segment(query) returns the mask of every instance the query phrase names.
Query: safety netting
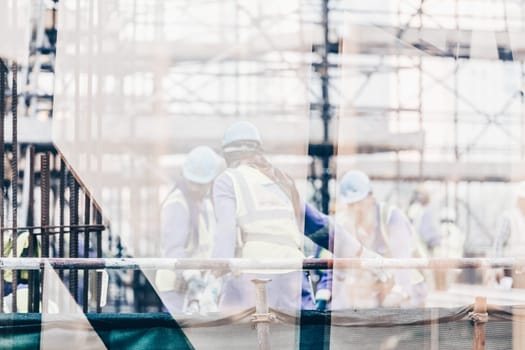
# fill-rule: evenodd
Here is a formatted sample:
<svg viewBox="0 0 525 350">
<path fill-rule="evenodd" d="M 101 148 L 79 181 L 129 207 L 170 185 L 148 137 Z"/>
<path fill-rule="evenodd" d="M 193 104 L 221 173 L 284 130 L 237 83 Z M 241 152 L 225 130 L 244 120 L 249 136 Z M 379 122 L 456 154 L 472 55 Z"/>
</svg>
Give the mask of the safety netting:
<svg viewBox="0 0 525 350">
<path fill-rule="evenodd" d="M 304 311 L 299 322 L 295 316 L 275 310 L 276 320 L 271 327 L 271 345 L 278 349 L 288 345 L 301 349 L 341 348 L 374 349 L 417 349 L 426 348 L 459 349 L 472 348 L 474 340 L 474 323 L 470 314 L 473 310 L 473 305 L 460 308 L 442 308 L 419 310 L 412 309 L 352 310 L 327 313 L 312 311 Z M 86 314 L 86 319 L 106 349 L 238 349 L 257 348 L 257 337 L 250 318 L 255 309 L 249 309 L 244 312 L 226 317 L 177 315 L 176 320 L 169 313 L 127 314 Z M 48 335 L 42 331 L 43 316 L 36 314 L 3 314 L 0 318 L 1 335 L 0 346 L 9 349 L 39 349 Z M 513 342 L 513 315 L 523 315 L 524 308 L 494 307 L 489 306 L 486 327 L 486 349 L 511 349 Z M 69 319 L 65 313 L 49 324 L 61 330 Z M 190 341 L 187 335 L 196 329 L 205 327 L 207 332 Z M 292 336 L 294 325 L 301 322 L 301 335 L 296 344 Z M 85 348 L 93 349 L 98 347 L 84 343 Z"/>
</svg>

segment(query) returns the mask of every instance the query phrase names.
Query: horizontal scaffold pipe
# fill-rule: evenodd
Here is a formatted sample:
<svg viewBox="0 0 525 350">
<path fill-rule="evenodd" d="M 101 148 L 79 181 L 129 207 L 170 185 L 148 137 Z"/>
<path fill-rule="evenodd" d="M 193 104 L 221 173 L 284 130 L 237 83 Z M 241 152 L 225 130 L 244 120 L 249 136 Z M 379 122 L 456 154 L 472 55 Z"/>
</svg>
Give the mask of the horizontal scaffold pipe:
<svg viewBox="0 0 525 350">
<path fill-rule="evenodd" d="M 144 258 L 0 258 L 0 270 L 34 270 L 43 269 L 47 262 L 53 269 L 105 269 L 156 270 L 160 269 L 175 270 L 220 270 L 225 271 L 259 270 L 262 274 L 266 270 L 283 270 L 340 269 L 455 269 L 478 268 L 513 268 L 525 270 L 525 258 L 442 258 L 424 259 L 420 258 L 402 259 L 381 258 L 373 259 L 347 258 L 321 259 L 221 259 L 188 259 Z"/>
</svg>

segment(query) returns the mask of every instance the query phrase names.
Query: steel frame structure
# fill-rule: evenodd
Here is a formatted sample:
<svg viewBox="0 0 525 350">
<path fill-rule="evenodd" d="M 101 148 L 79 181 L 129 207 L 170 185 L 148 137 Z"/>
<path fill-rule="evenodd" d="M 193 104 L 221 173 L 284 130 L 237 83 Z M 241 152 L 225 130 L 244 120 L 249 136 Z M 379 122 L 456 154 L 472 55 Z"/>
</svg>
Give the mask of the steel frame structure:
<svg viewBox="0 0 525 350">
<path fill-rule="evenodd" d="M 317 25 L 320 41 L 313 44 L 313 52 L 318 59 L 313 64 L 311 119 L 321 118 L 323 129 L 321 142 L 309 142 L 308 154 L 312 159 L 309 176 L 309 180 L 315 191 L 313 200 L 323 212 L 328 213 L 332 199 L 336 165 L 333 160 L 337 152 L 337 134 L 338 110 L 342 100 L 356 101 L 369 85 L 374 76 L 388 72 L 395 73 L 397 106 L 392 108 L 355 107 L 363 117 L 378 115 L 395 115 L 393 123 L 398 132 L 406 114 L 416 115 L 418 131 L 423 132 L 428 121 L 441 116 L 440 112 L 427 111 L 423 101 L 424 93 L 436 85 L 453 95 L 454 103 L 452 112 L 454 141 L 449 152 L 455 162 L 462 162 L 472 154 L 478 152 L 480 140 L 489 130 L 496 129 L 514 141 L 519 151 L 520 160 L 525 160 L 525 99 L 523 90 L 518 90 L 501 106 L 500 110 L 492 113 L 487 112 L 463 95 L 458 77 L 464 63 L 474 59 L 463 41 L 449 42 L 443 50 L 423 40 L 413 40 L 413 34 L 421 33 L 430 22 L 432 28 L 460 33 L 465 30 L 460 24 L 461 19 L 495 19 L 504 23 L 503 31 L 519 29 L 525 32 L 525 5 L 523 1 L 502 1 L 505 11 L 501 16 L 478 16 L 474 14 L 460 14 L 456 0 L 454 13 L 439 15 L 427 13 L 426 8 L 433 0 L 408 1 L 398 0 L 395 9 L 364 10 L 347 6 L 347 2 L 335 0 L 307 0 L 305 4 L 305 23 Z M 364 47 L 364 52 L 379 57 L 379 62 L 374 61 L 356 69 L 362 77 L 362 82 L 352 97 L 343 96 L 338 86 L 338 73 L 341 66 L 341 49 L 338 29 L 344 23 L 341 19 L 343 13 L 397 17 L 397 24 L 389 28 L 378 28 L 391 34 L 392 40 L 407 44 L 415 54 L 409 57 L 400 45 L 391 51 L 381 52 L 381 47 Z M 49 103 L 52 99 L 52 91 L 40 91 L 39 78 L 44 72 L 53 73 L 56 32 L 54 21 L 50 28 L 45 26 L 42 18 L 45 8 L 55 14 L 57 1 L 42 0 L 35 3 L 39 10 L 34 18 L 35 24 L 31 52 L 30 65 L 27 70 L 25 94 L 26 114 L 36 118 L 39 111 L 45 111 L 50 117 Z M 392 191 L 395 202 L 400 202 L 401 181 L 421 182 L 427 180 L 424 170 L 425 164 L 433 150 L 428 144 L 421 148 L 380 150 L 374 149 L 362 149 L 358 152 L 387 152 L 395 156 L 397 176 L 380 179 L 394 183 Z M 195 107 L 201 104 L 207 107 L 206 113 L 226 115 L 225 108 L 207 100 L 198 91 L 218 77 L 230 76 L 237 80 L 244 74 L 263 74 L 263 71 L 241 72 L 238 61 L 233 61 L 231 73 L 207 71 L 210 79 L 204 80 L 195 86 L 188 86 L 192 74 L 191 65 L 186 66 L 188 78 L 172 82 L 172 86 L 186 90 L 187 96 L 174 96 L 168 103 L 182 103 L 197 115 L 203 114 L 202 109 Z M 430 179 L 441 181 L 451 194 L 446 203 L 455 206 L 457 213 L 462 211 L 469 217 L 465 222 L 468 234 L 472 234 L 472 226 L 476 225 L 480 231 L 490 235 L 487 225 L 470 207 L 470 186 L 472 182 L 491 181 L 510 182 L 511 178 L 491 178 L 487 179 L 457 176 L 453 178 Z M 417 87 L 416 106 L 402 106 L 399 95 L 402 73 L 408 70 L 417 71 Z M 521 85 L 525 86 L 525 65 L 522 55 L 518 55 L 502 42 L 498 42 L 496 62 L 510 63 L 518 61 L 521 68 Z M 418 177 L 404 177 L 401 170 L 404 165 L 404 155 L 414 151 L 418 153 Z M 461 126 L 471 118 L 482 123 L 482 128 L 466 144 L 462 144 Z M 427 62 L 432 59 L 440 59 L 452 63 L 452 69 L 441 76 L 428 68 Z M 227 55 L 222 54 L 197 64 L 197 68 L 211 66 L 216 62 L 227 59 Z M 234 108 L 233 115 L 240 116 L 239 91 L 236 85 L 235 99 L 226 103 Z M 144 15 L 144 26 L 155 22 L 155 18 L 162 15 L 162 8 L 157 8 L 153 17 Z M 507 112 L 515 101 L 521 102 L 521 111 L 518 115 Z M 518 15 L 510 16 L 507 10 L 508 4 L 520 6 L 521 10 Z M 117 185 L 113 190 L 115 194 L 115 205 L 119 207 L 122 196 Z M 509 120 L 521 129 L 518 135 L 504 124 Z M 134 224 L 138 224 L 143 216 L 153 213 L 133 213 Z M 260 33 L 264 36 L 264 28 L 252 18 L 250 24 L 261 29 Z M 141 8 L 134 1 L 132 10 L 135 15 L 140 14 Z M 285 115 L 295 114 L 295 109 L 276 111 Z M 189 1 L 181 1 L 181 10 L 188 8 Z M 162 28 L 156 28 L 152 35 L 162 35 Z M 161 88 L 160 82 L 154 79 L 154 90 Z M 239 14 L 243 13 L 242 6 L 235 0 Z M 521 29 L 510 24 L 516 22 L 521 23 Z M 468 106 L 470 111 L 461 110 L 460 105 Z M 266 18 L 270 23 L 280 18 Z M 218 90 L 224 88 L 224 83 L 219 83 Z M 157 193 L 151 193 L 147 196 L 155 197 Z M 133 27 L 135 35 L 139 27 Z M 494 152 L 505 152 L 497 148 Z M 444 24 L 452 21 L 455 25 Z M 113 227 L 117 232 L 120 227 Z M 51 177 L 58 175 L 52 172 Z"/>
</svg>

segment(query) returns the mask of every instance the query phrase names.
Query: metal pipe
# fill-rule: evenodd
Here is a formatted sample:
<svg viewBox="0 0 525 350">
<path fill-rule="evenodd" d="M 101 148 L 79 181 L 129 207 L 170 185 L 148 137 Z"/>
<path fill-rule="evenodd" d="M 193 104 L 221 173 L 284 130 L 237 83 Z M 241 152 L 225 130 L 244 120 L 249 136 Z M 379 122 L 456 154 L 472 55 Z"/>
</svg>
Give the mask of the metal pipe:
<svg viewBox="0 0 525 350">
<path fill-rule="evenodd" d="M 35 176 L 35 147 L 31 145 L 26 153 L 29 158 L 28 164 L 29 164 L 28 200 L 28 206 L 27 221 L 25 224 L 30 227 L 34 225 L 34 198 Z M 38 312 L 39 288 L 38 271 L 29 271 L 28 276 L 28 312 Z M 38 256 L 38 249 L 36 237 L 33 233 L 33 229 L 28 229 L 29 235 L 29 257 L 34 257 Z"/>
<path fill-rule="evenodd" d="M 96 312 L 101 314 L 101 307 L 102 285 L 102 272 L 98 271 L 96 273 Z M 96 253 L 97 259 L 102 258 L 102 232 L 98 230 L 96 234 L 96 238 L 97 254 Z M 101 225 L 103 220 L 101 212 L 95 207 L 95 220 L 96 224 Z"/>
<path fill-rule="evenodd" d="M 49 225 L 49 196 L 50 184 L 49 161 L 49 153 L 41 154 L 40 161 L 40 169 L 41 177 L 40 175 L 41 198 L 41 224 L 42 226 L 41 231 L 42 235 L 41 239 L 42 243 L 42 257 L 49 257 L 49 253 L 50 249 L 49 244 L 49 238 L 46 227 Z"/>
<path fill-rule="evenodd" d="M 271 350 L 270 337 L 270 324 L 275 318 L 269 311 L 267 292 L 267 283 L 271 281 L 270 279 L 254 279 L 251 281 L 255 284 L 256 298 L 256 313 L 252 317 L 252 322 L 254 323 L 257 330 L 258 342 L 258 349 L 263 350 Z"/>
<path fill-rule="evenodd" d="M 65 198 L 66 176 L 66 165 L 61 156 L 60 161 L 59 186 L 59 235 L 58 254 L 61 258 L 65 257 L 64 229 L 65 221 Z M 64 278 L 64 271 L 60 269 L 59 274 L 60 279 L 63 280 Z"/>
<path fill-rule="evenodd" d="M 329 79 L 330 79 L 328 71 L 329 41 L 329 0 L 323 0 L 322 5 L 323 41 L 323 48 L 321 57 L 322 61 L 322 67 L 320 71 L 321 79 L 322 103 L 322 112 L 321 116 L 323 123 L 323 143 L 327 145 L 330 141 L 329 129 L 332 118 L 332 114 L 329 91 Z M 322 163 L 321 192 L 322 212 L 326 214 L 329 212 L 330 198 L 329 184 L 332 177 L 330 162 L 331 155 L 326 154 L 322 156 Z"/>
<path fill-rule="evenodd" d="M 18 227 L 17 230 L 31 230 L 38 231 L 34 234 L 42 234 L 42 232 L 37 232 L 45 230 L 47 234 L 53 234 L 68 233 L 72 229 L 84 229 L 82 230 L 89 229 L 91 233 L 91 231 L 103 231 L 105 228 L 105 226 L 101 224 L 91 224 L 87 225 L 77 225 L 59 226 L 55 225 L 37 226 L 32 226 Z M 16 228 L 12 227 L 2 227 L 0 231 L 10 231 Z M 51 232 L 54 230 L 58 230 L 58 232 Z"/>
<path fill-rule="evenodd" d="M 186 258 L 176 259 L 169 258 L 165 259 L 161 258 L 0 258 L 0 269 L 33 270 L 43 268 L 47 262 L 55 269 L 68 269 L 72 270 L 85 269 L 110 269 L 151 270 L 163 269 L 182 270 L 216 270 L 242 272 L 242 270 L 259 270 L 264 273 L 269 270 L 290 270 L 295 271 L 317 269 L 339 270 L 362 269 L 458 269 L 477 268 L 483 269 L 504 268 L 525 268 L 525 258 L 469 258 L 447 259 L 423 259 L 419 258 L 409 259 L 371 259 L 349 258 L 321 259 L 238 259 L 190 259 Z"/>
<path fill-rule="evenodd" d="M 90 214 L 91 204 L 89 196 L 86 192 L 85 194 L 84 203 L 84 220 L 87 227 L 84 232 L 84 247 L 83 254 L 84 258 L 89 258 L 90 234 L 89 228 L 90 218 Z M 88 312 L 88 302 L 89 280 L 89 270 L 84 268 L 83 275 L 82 298 L 83 312 L 86 313 Z"/>
<path fill-rule="evenodd" d="M 473 312 L 468 316 L 474 321 L 473 348 L 475 350 L 485 350 L 486 340 L 486 325 L 484 325 L 488 322 L 487 305 L 487 301 L 486 297 L 476 297 Z"/>
<path fill-rule="evenodd" d="M 17 111 L 18 103 L 17 80 L 18 67 L 15 61 L 12 65 L 12 94 L 11 98 L 12 120 L 12 157 L 11 161 L 12 173 L 11 185 L 12 195 L 12 226 L 13 228 L 11 237 L 12 241 L 12 248 L 13 256 L 16 256 L 17 248 L 17 230 L 18 200 L 17 196 L 18 184 L 18 152 Z M 18 272 L 14 271 L 12 275 L 12 309 L 15 314 L 17 311 L 17 296 L 18 276 Z"/>
<path fill-rule="evenodd" d="M 7 78 L 7 69 L 3 61 L 0 58 L 0 156 L 1 154 L 0 164 L 0 227 L 4 227 L 4 185 L 5 171 L 4 167 L 5 153 L 5 138 L 4 134 L 5 128 L 5 93 Z M 4 313 L 4 304 L 3 300 L 4 296 L 4 271 L 0 269 L 0 312 Z M 4 234 L 3 230 L 0 234 L 0 257 L 3 257 L 4 247 Z"/>
<path fill-rule="evenodd" d="M 69 205 L 70 225 L 78 225 L 78 185 L 72 173 L 69 173 Z M 78 269 L 70 269 L 69 274 L 69 290 L 75 301 L 78 301 Z M 71 230 L 69 243 L 69 252 L 70 258 L 78 258 L 78 234 L 77 230 L 72 228 Z"/>
</svg>

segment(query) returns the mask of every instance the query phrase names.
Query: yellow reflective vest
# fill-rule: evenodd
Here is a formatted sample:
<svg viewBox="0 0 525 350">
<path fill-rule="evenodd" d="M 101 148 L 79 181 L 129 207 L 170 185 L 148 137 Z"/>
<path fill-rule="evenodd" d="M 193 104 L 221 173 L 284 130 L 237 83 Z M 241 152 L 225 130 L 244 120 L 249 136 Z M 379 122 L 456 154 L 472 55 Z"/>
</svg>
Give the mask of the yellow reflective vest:
<svg viewBox="0 0 525 350">
<path fill-rule="evenodd" d="M 28 257 L 28 251 L 30 243 L 30 235 L 28 231 L 22 231 L 17 233 L 17 247 L 16 258 L 24 257 Z M 4 256 L 11 258 L 13 257 L 13 243 L 11 237 L 7 234 L 5 234 L 4 241 Z M 6 270 L 4 273 L 4 281 L 11 283 L 13 278 L 13 270 Z M 36 257 L 40 257 L 40 244 L 38 240 L 34 240 L 36 241 L 35 253 L 36 251 Z M 28 270 L 24 270 L 20 272 L 20 278 L 24 280 L 28 279 Z"/>
<path fill-rule="evenodd" d="M 238 236 L 237 257 L 256 259 L 277 259 L 290 258 L 302 259 L 304 255 L 302 250 L 303 244 L 303 235 L 299 230 L 292 201 L 275 182 L 256 168 L 248 165 L 241 165 L 235 168 L 226 170 L 226 174 L 232 179 L 236 201 L 236 212 L 238 229 Z M 284 273 L 289 271 L 272 271 L 272 273 Z"/>
</svg>

